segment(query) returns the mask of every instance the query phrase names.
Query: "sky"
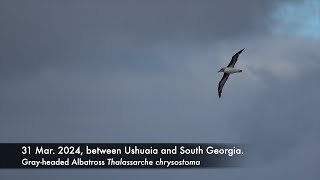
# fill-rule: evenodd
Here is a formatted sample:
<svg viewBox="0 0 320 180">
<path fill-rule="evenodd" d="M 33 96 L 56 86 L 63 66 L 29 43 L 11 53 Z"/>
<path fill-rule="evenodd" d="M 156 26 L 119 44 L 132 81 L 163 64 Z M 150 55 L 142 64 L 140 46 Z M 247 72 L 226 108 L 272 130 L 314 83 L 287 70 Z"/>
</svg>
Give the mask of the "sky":
<svg viewBox="0 0 320 180">
<path fill-rule="evenodd" d="M 32 142 L 135 143 L 159 142 L 166 143 L 232 143 L 245 142 L 250 144 L 250 159 L 252 166 L 247 168 L 190 170 L 110 170 L 106 169 L 70 170 L 0 170 L 0 179 L 126 179 L 213 179 L 230 180 L 266 179 L 316 180 L 320 178 L 319 166 L 320 126 L 318 110 L 320 85 L 318 80 L 320 67 L 320 3 L 316 0 L 277 0 L 263 1 L 245 0 L 239 1 L 233 0 L 134 0 L 91 0 L 50 0 L 1 0 L 0 8 L 0 142 Z M 244 72 L 230 76 L 224 87 L 222 98 L 218 98 L 217 86 L 222 76 L 218 70 L 227 65 L 233 54 L 245 47 L 236 65 Z"/>
</svg>

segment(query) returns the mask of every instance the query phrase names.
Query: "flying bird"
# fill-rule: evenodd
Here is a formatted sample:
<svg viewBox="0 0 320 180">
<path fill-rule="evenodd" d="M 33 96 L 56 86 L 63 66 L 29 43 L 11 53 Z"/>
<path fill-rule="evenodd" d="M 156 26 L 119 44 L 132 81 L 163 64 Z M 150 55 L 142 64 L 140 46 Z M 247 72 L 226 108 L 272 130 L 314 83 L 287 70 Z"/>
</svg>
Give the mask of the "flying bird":
<svg viewBox="0 0 320 180">
<path fill-rule="evenodd" d="M 217 72 L 220 73 L 218 72 L 223 72 L 224 74 L 222 78 L 219 83 L 218 90 L 219 98 L 221 98 L 221 95 L 223 87 L 229 77 L 229 75 L 234 73 L 238 73 L 242 72 L 242 70 L 234 68 L 235 65 L 239 56 L 244 49 L 241 50 L 235 54 L 233 56 L 230 62 L 227 67 L 225 67 L 221 69 Z"/>
</svg>

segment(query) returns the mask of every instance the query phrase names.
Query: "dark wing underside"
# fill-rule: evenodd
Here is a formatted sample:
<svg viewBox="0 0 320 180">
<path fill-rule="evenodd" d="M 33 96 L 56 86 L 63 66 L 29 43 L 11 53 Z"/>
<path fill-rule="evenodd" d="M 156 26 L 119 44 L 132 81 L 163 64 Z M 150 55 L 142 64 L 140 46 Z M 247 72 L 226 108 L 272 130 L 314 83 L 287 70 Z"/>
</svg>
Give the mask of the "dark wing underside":
<svg viewBox="0 0 320 180">
<path fill-rule="evenodd" d="M 227 67 L 234 67 L 236 63 L 239 56 L 244 49 L 241 50 L 234 55 L 231 60 Z"/>
<path fill-rule="evenodd" d="M 219 83 L 218 90 L 219 98 L 221 98 L 221 95 L 223 87 L 229 76 L 229 74 L 225 73 L 224 74 L 222 78 Z"/>
</svg>

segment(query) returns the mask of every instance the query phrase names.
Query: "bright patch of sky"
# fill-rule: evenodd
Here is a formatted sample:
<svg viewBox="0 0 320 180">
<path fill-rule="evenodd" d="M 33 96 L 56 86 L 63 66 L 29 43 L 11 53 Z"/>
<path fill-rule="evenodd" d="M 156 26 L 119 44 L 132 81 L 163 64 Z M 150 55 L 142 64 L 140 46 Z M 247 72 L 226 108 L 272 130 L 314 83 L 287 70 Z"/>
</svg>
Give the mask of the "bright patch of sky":
<svg viewBox="0 0 320 180">
<path fill-rule="evenodd" d="M 292 34 L 307 37 L 316 38 L 320 38 L 320 0 L 305 0 L 307 1 L 295 2 L 291 2 L 281 3 L 271 17 L 276 20 L 276 23 L 274 29 L 272 29 L 274 33 L 281 33 Z"/>
</svg>

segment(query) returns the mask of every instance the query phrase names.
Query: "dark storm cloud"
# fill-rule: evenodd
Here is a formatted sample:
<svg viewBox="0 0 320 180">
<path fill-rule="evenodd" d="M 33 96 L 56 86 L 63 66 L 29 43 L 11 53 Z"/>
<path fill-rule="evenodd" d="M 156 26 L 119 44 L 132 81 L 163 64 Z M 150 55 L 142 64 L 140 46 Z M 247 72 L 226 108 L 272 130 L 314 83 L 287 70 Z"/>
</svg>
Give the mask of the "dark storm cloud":
<svg viewBox="0 0 320 180">
<path fill-rule="evenodd" d="M 219 1 L 203 0 L 199 1 L 183 0 L 166 1 L 144 0 L 128 1 L 130 0 L 110 1 L 32 1 L 1 1 L 0 22 L 1 26 L 0 35 L 0 45 L 2 52 L 0 56 L 1 62 L 0 70 L 3 76 L 22 75 L 31 72 L 37 72 L 44 67 L 68 67 L 87 66 L 95 68 L 102 66 L 109 67 L 122 66 L 135 68 L 144 66 L 157 69 L 162 65 L 156 57 L 143 58 L 151 50 L 146 47 L 151 47 L 159 43 L 169 44 L 182 43 L 195 43 L 213 42 L 223 39 L 231 39 L 237 37 L 249 37 L 267 30 L 268 20 L 267 15 L 273 6 L 274 1 L 257 1 L 253 0 L 237 1 Z"/>
</svg>

